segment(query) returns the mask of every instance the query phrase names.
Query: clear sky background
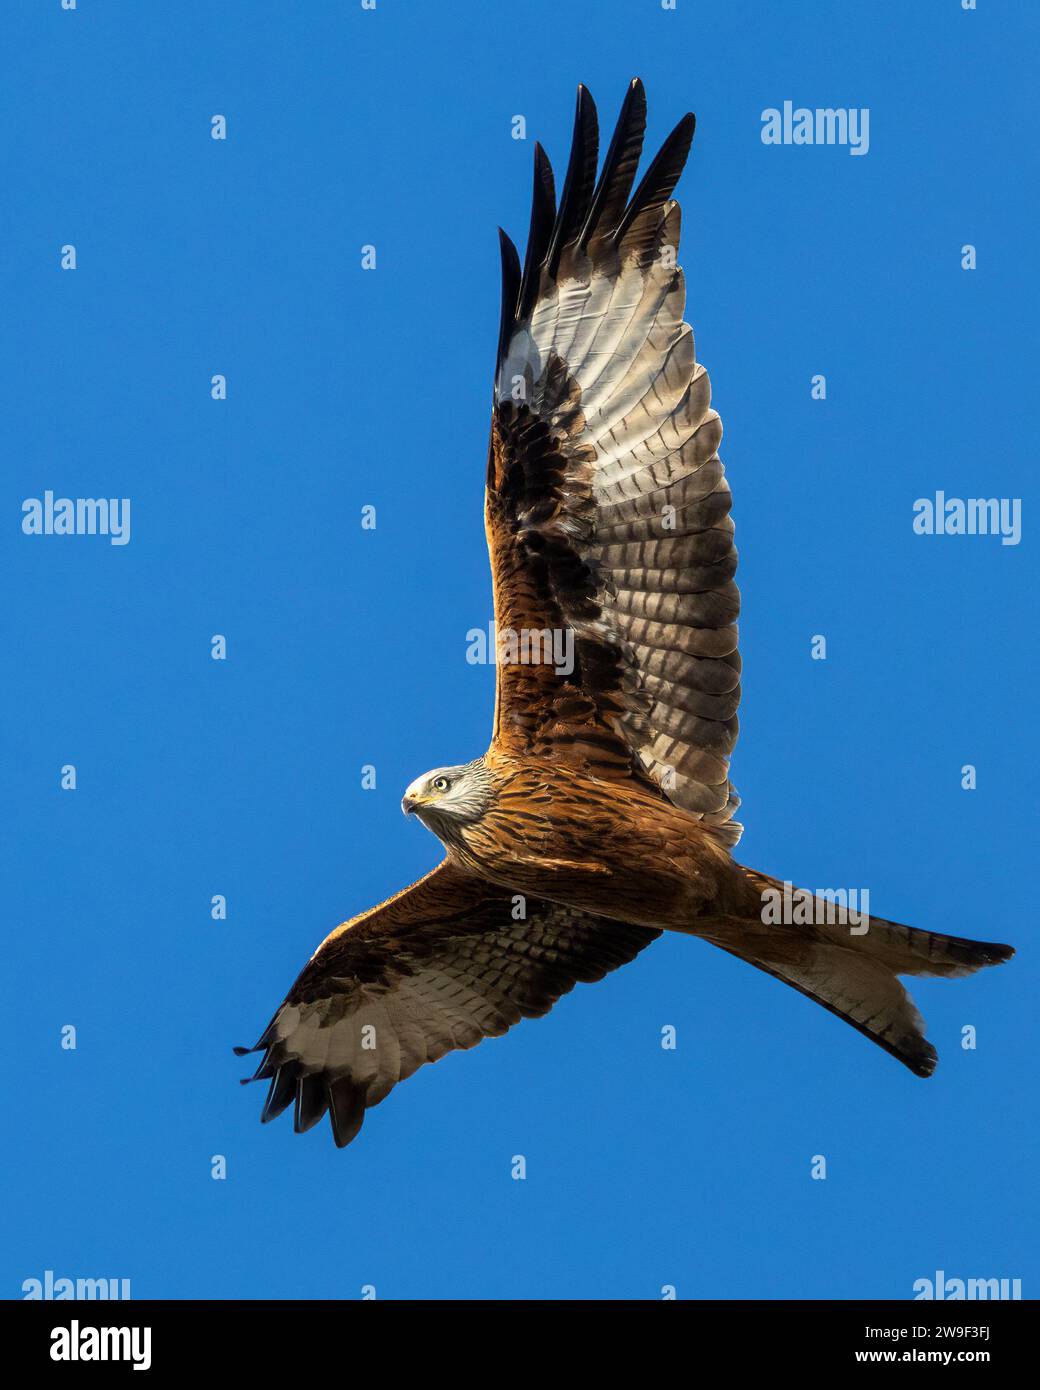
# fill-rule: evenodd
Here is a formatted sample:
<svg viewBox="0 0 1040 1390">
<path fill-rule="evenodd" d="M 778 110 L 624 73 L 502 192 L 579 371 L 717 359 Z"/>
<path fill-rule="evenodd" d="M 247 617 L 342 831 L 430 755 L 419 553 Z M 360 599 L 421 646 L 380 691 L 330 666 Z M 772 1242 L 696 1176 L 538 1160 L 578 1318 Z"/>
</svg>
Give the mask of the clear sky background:
<svg viewBox="0 0 1040 1390">
<path fill-rule="evenodd" d="M 1040 1293 L 1035 1237 L 1036 963 L 1036 54 L 1040 14 L 1029 2 L 849 0 L 845 4 L 632 0 L 415 3 L 330 0 L 154 4 L 21 0 L 4 8 L 2 186 L 4 651 L 5 1212 L 0 1291 L 15 1298 L 31 1276 L 129 1277 L 135 1296 L 399 1297 L 661 1297 L 898 1297 L 931 1275 L 1022 1278 L 1026 1297 Z M 1018 944 L 1016 962 L 965 981 L 915 983 L 941 1065 L 925 1083 L 801 996 L 695 940 L 667 939 L 597 987 L 581 986 L 546 1019 L 422 1070 L 369 1116 L 359 1141 L 337 1153 L 327 1126 L 295 1137 L 288 1116 L 261 1129 L 262 1087 L 240 1088 L 232 1044 L 253 1042 L 328 929 L 430 869 L 440 846 L 398 809 L 403 786 L 423 770 L 481 753 L 490 730 L 494 670 L 466 664 L 466 633 L 491 615 L 481 504 L 498 303 L 497 223 L 525 238 L 533 141 L 541 138 L 563 177 L 576 83 L 590 86 L 607 128 L 634 74 L 647 83 L 653 147 L 689 107 L 699 115 L 693 157 L 680 185 L 689 314 L 723 420 L 741 563 L 745 694 L 733 775 L 744 798 L 741 861 L 809 886 L 868 886 L 876 912 L 924 927 Z M 870 108 L 870 153 L 763 145 L 760 112 L 783 103 Z M 21 503 L 44 493 L 132 498 L 130 542 L 22 535 Z M 1023 498 L 1023 540 L 914 536 L 912 504 L 934 494 Z M 228 400 L 210 399 L 212 374 L 227 375 Z M 227 921 L 210 920 L 212 895 L 227 895 Z M 809 659 L 814 634 L 827 636 L 827 661 Z M 227 141 L 209 138 L 213 114 L 227 117 Z M 827 401 L 809 398 L 815 373 L 827 375 Z M 511 1180 L 512 1155 L 527 1156 L 527 1181 Z"/>
</svg>

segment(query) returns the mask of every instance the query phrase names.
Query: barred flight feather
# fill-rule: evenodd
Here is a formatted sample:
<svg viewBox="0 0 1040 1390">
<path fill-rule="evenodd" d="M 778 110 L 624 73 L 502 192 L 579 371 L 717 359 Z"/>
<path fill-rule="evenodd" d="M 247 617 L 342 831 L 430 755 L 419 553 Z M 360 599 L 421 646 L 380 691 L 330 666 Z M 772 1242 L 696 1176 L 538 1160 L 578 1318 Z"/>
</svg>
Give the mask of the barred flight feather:
<svg viewBox="0 0 1040 1390">
<path fill-rule="evenodd" d="M 722 430 L 684 313 L 685 281 L 677 262 L 681 214 L 671 195 L 689 152 L 695 121 L 688 114 L 677 124 L 629 201 L 645 128 L 646 106 L 641 83 L 631 83 L 598 182 L 596 109 L 586 89 L 579 88 L 571 157 L 559 209 L 552 218 L 552 169 L 541 146 L 536 148 L 534 209 L 522 277 L 513 245 L 503 234 L 503 301 L 486 509 L 499 630 L 570 628 L 577 639 L 575 669 L 564 676 L 550 667 L 501 669 L 494 737 L 507 749 L 571 760 L 586 769 L 637 780 L 698 817 L 719 841 L 731 847 L 741 834 L 727 765 L 737 733 L 738 672 L 736 620 L 739 608 L 730 493 L 717 452 Z M 578 712 L 560 713 L 563 683 L 590 697 Z"/>
</svg>

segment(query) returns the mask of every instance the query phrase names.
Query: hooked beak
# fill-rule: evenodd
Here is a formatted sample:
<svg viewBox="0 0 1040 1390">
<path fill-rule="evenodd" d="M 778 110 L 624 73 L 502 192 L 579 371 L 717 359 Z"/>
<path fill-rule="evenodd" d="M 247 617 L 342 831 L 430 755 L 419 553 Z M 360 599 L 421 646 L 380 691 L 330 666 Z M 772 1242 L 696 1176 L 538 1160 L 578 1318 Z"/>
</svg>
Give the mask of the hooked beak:
<svg viewBox="0 0 1040 1390">
<path fill-rule="evenodd" d="M 402 800 L 401 804 L 401 808 L 404 815 L 408 815 L 413 814 L 422 803 L 422 798 L 415 796 L 406 794 Z"/>
</svg>

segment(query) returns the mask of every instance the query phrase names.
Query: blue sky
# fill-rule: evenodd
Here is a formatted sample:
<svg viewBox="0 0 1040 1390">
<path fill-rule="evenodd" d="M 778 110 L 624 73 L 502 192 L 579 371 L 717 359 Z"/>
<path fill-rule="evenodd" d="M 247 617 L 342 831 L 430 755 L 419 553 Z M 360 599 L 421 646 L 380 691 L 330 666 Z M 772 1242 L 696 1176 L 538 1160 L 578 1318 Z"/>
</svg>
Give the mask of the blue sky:
<svg viewBox="0 0 1040 1390">
<path fill-rule="evenodd" d="M 661 1297 L 908 1297 L 921 1276 L 1018 1277 L 1035 1297 L 1035 725 L 1035 87 L 1031 70 L 1040 16 L 1028 3 L 738 3 L 640 0 L 358 5 L 354 0 L 129 6 L 108 0 L 23 0 L 9 7 L 2 112 L 4 372 L 4 885 L 8 1044 L 2 1294 L 43 1273 L 130 1278 L 135 1297 L 423 1297 Z M 941 1066 L 925 1083 L 798 995 L 698 941 L 669 938 L 597 987 L 580 987 L 548 1018 L 421 1071 L 371 1115 L 357 1144 L 337 1153 L 326 1126 L 296 1137 L 287 1117 L 263 1129 L 231 1044 L 252 1042 L 326 930 L 431 868 L 440 846 L 398 810 L 402 787 L 421 771 L 482 752 L 490 730 L 493 671 L 465 662 L 466 632 L 490 616 L 480 504 L 498 307 L 497 223 L 525 237 L 533 139 L 564 165 L 576 83 L 590 86 L 607 126 L 633 74 L 647 83 L 652 144 L 690 107 L 699 115 L 694 153 L 681 185 L 689 314 L 722 417 L 740 556 L 745 694 L 733 774 L 744 799 L 740 860 L 807 886 L 868 885 L 876 912 L 921 926 L 1018 944 L 1015 963 L 962 982 L 914 984 Z M 21 503 L 45 492 L 132 498 L 130 542 L 22 535 Z M 913 500 L 935 494 L 1023 498 L 1023 541 L 913 535 Z M 783 103 L 870 108 L 870 151 L 763 145 L 760 112 Z M 210 920 L 212 895 L 227 895 L 228 920 Z M 214 633 L 227 635 L 228 660 L 210 660 Z M 827 661 L 809 659 L 814 634 L 827 636 Z M 213 114 L 227 117 L 227 141 L 209 138 Z M 815 373 L 827 375 L 827 401 L 809 398 Z M 210 399 L 213 374 L 227 375 L 227 400 Z"/>
</svg>

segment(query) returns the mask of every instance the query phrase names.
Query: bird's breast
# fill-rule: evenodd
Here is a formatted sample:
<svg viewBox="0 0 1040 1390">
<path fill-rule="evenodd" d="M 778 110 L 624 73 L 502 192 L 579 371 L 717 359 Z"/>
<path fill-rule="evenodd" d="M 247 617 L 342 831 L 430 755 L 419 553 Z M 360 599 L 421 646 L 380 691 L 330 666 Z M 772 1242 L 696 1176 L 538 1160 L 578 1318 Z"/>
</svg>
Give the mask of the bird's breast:
<svg viewBox="0 0 1040 1390">
<path fill-rule="evenodd" d="M 664 802 L 644 805 L 599 782 L 584 785 L 577 777 L 553 776 L 540 770 L 536 777 L 527 768 L 524 775 L 503 786 L 492 808 L 477 821 L 459 826 L 447 848 L 456 864 L 512 891 L 640 925 L 655 926 L 687 920 L 696 909 L 696 899 L 714 891 L 698 868 L 697 841 L 689 836 L 696 823 Z"/>
</svg>

